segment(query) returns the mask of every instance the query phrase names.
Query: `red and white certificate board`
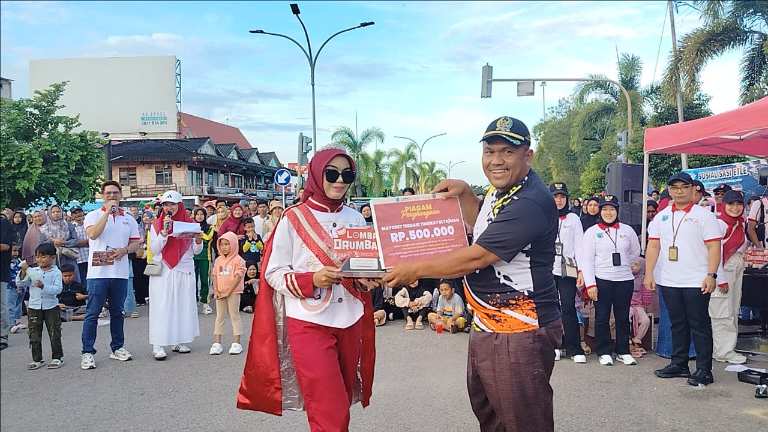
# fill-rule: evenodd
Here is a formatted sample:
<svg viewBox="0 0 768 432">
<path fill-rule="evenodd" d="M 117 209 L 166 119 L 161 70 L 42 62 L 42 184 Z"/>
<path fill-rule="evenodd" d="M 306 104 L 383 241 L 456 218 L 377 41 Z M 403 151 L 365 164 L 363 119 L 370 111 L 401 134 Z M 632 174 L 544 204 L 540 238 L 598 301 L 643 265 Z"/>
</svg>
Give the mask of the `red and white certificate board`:
<svg viewBox="0 0 768 432">
<path fill-rule="evenodd" d="M 460 204 L 457 198 L 440 198 L 435 195 L 419 195 L 413 196 L 379 199 L 372 200 L 371 205 L 379 248 L 380 259 L 384 268 L 391 268 L 400 263 L 417 261 L 450 252 L 468 245 Z"/>
</svg>

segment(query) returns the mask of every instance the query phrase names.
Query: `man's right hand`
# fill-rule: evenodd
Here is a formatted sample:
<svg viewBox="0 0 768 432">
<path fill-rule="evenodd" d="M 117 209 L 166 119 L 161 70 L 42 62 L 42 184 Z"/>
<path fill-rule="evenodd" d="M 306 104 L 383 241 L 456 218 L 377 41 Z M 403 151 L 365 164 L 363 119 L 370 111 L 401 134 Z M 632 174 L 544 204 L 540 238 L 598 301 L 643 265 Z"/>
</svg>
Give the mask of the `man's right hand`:
<svg viewBox="0 0 768 432">
<path fill-rule="evenodd" d="M 643 283 L 643 284 L 647 290 L 651 291 L 655 291 L 656 289 L 656 284 L 654 278 L 652 274 L 646 273 Z"/>
<path fill-rule="evenodd" d="M 470 186 L 465 181 L 459 180 L 445 179 L 447 180 L 443 180 L 434 187 L 431 193 L 437 193 L 444 197 L 459 197 L 467 193 L 472 193 Z"/>
<path fill-rule="evenodd" d="M 313 285 L 316 287 L 329 289 L 335 284 L 341 283 L 340 269 L 330 266 L 326 266 L 321 269 L 313 274 Z"/>
<path fill-rule="evenodd" d="M 115 200 L 106 200 L 104 204 L 106 211 L 106 213 L 111 213 L 111 209 L 114 207 L 118 207 L 119 209 L 119 201 Z"/>
</svg>

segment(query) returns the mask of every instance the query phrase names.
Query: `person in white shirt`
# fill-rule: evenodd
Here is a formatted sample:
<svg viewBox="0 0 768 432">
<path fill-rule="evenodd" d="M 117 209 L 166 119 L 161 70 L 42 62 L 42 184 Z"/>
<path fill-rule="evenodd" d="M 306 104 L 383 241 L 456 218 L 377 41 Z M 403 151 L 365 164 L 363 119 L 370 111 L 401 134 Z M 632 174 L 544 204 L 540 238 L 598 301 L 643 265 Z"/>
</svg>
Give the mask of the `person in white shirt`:
<svg viewBox="0 0 768 432">
<path fill-rule="evenodd" d="M 646 273 L 644 281 L 646 288 L 653 291 L 658 285 L 668 309 L 672 328 L 672 361 L 667 367 L 654 371 L 658 378 L 687 377 L 689 385 L 696 386 L 714 383 L 712 372 L 712 328 L 708 311 L 710 295 L 716 287 L 718 267 L 720 263 L 721 231 L 714 214 L 695 204 L 693 200 L 693 181 L 689 174 L 682 172 L 671 177 L 668 182 L 672 203 L 659 212 L 649 226 L 649 238 L 646 254 Z M 696 373 L 690 374 L 688 366 L 688 350 L 691 334 L 696 347 Z"/>
<path fill-rule="evenodd" d="M 717 288 L 711 295 L 709 307 L 709 313 L 712 322 L 713 342 L 713 356 L 715 360 L 735 364 L 744 364 L 747 360 L 743 354 L 735 352 L 738 335 L 738 316 L 740 307 L 744 269 L 744 253 L 747 247 L 743 215 L 744 211 L 744 198 L 741 192 L 729 189 L 722 198 L 723 210 L 718 220 L 723 238 L 722 245 L 722 266 L 719 272 L 727 284 Z"/>
<path fill-rule="evenodd" d="M 576 257 L 576 250 L 583 237 L 583 230 L 581 221 L 577 215 L 570 211 L 567 186 L 565 183 L 556 182 L 550 185 L 550 191 L 553 196 L 559 214 L 557 236 L 555 242 L 555 259 L 552 272 L 554 276 L 560 300 L 564 333 L 563 348 L 575 363 L 584 364 L 587 360 L 581 344 L 580 327 L 578 321 L 576 309 L 577 282 Z M 562 352 L 556 349 L 555 359 L 559 360 Z"/>
<path fill-rule="evenodd" d="M 128 254 L 135 252 L 141 239 L 135 218 L 118 206 L 121 196 L 121 185 L 114 181 L 108 181 L 102 184 L 101 191 L 104 198 L 104 206 L 88 213 L 83 223 L 89 242 L 89 263 L 87 275 L 88 299 L 82 332 L 82 345 L 81 368 L 85 370 L 96 368 L 94 356 L 96 352 L 94 345 L 96 340 L 98 317 L 108 299 L 109 304 L 112 359 L 123 361 L 131 360 L 132 356 L 124 347 L 124 304 L 128 289 L 129 265 Z"/>
<path fill-rule="evenodd" d="M 768 222 L 768 196 L 764 196 L 759 199 L 753 201 L 749 209 L 747 220 L 747 233 L 750 240 L 754 247 L 761 249 L 764 248 L 768 245 L 766 233 L 766 222 Z"/>
<path fill-rule="evenodd" d="M 269 219 L 268 208 L 267 202 L 259 200 L 257 205 L 256 212 L 252 217 L 254 221 L 254 229 L 255 233 L 264 238 L 264 223 Z"/>
<path fill-rule="evenodd" d="M 629 351 L 630 328 L 629 311 L 634 288 L 634 276 L 630 266 L 640 255 L 640 245 L 636 234 L 630 226 L 619 222 L 618 214 L 619 202 L 615 196 L 607 195 L 600 200 L 600 221 L 585 232 L 578 253 L 579 268 L 582 273 L 583 281 L 590 299 L 595 302 L 596 315 L 595 330 L 599 363 L 606 366 L 613 365 L 612 351 L 616 353 L 618 359 L 626 365 L 638 364 Z M 610 320 L 612 311 L 615 319 L 615 346 L 611 346 Z"/>
<path fill-rule="evenodd" d="M 280 415 L 283 410 L 304 408 L 311 431 L 349 431 L 350 406 L 358 400 L 367 407 L 371 396 L 375 351 L 373 313 L 370 293 L 364 291 L 377 287 L 377 283 L 367 280 L 343 278 L 340 272 L 341 258 L 333 249 L 333 240 L 338 229 L 365 226 L 365 221 L 359 213 L 344 205 L 344 198 L 356 176 L 354 161 L 342 149 L 328 149 L 317 152 L 309 164 L 309 176 L 301 204 L 291 207 L 277 223 L 263 255 L 264 272 L 256 305 L 248 354 L 238 397 L 238 408 L 262 411 Z"/>
</svg>

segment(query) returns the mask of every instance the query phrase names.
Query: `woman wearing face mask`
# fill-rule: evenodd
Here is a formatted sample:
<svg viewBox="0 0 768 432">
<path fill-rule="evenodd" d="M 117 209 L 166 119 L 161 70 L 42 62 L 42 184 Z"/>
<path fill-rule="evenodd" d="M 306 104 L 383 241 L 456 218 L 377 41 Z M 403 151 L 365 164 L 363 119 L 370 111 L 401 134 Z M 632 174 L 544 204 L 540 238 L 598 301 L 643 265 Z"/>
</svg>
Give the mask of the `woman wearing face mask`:
<svg viewBox="0 0 768 432">
<path fill-rule="evenodd" d="M 585 231 L 589 228 L 598 223 L 599 219 L 599 203 L 600 201 L 598 197 L 593 196 L 589 198 L 585 201 L 585 210 L 580 218 L 583 230 Z"/>
<path fill-rule="evenodd" d="M 356 175 L 354 161 L 341 149 L 328 149 L 318 152 L 309 163 L 309 175 L 301 203 L 286 210 L 267 243 L 263 257 L 263 271 L 252 327 L 251 342 L 238 397 L 238 407 L 280 415 L 285 410 L 305 409 L 311 431 L 349 431 L 350 405 L 358 401 L 367 406 L 371 395 L 375 349 L 370 290 L 378 284 L 369 280 L 343 278 L 339 272 L 344 258 L 333 253 L 333 238 L 339 228 L 365 226 L 365 220 L 359 213 L 344 205 L 344 199 Z"/>
<path fill-rule="evenodd" d="M 153 355 L 156 360 L 164 360 L 167 356 L 164 346 L 173 346 L 173 351 L 180 353 L 190 353 L 190 349 L 186 344 L 191 343 L 199 334 L 196 300 L 196 286 L 193 257 L 203 249 L 201 234 L 194 239 L 177 238 L 172 235 L 174 222 L 193 222 L 184 208 L 181 195 L 175 191 L 168 191 L 161 196 L 162 211 L 153 225 L 149 237 L 150 249 L 155 263 L 161 263 L 161 274 L 150 277 L 149 288 L 150 295 L 149 330 L 149 340 L 153 347 Z"/>
<path fill-rule="evenodd" d="M 606 195 L 600 202 L 599 222 L 585 231 L 578 256 L 579 264 L 587 294 L 591 300 L 595 302 L 595 327 L 597 350 L 600 365 L 613 366 L 612 352 L 616 352 L 617 359 L 626 365 L 638 364 L 629 351 L 630 330 L 629 313 L 634 287 L 634 276 L 630 266 L 640 255 L 640 245 L 637 235 L 629 225 L 619 223 L 618 214 L 619 204 L 616 196 Z M 612 311 L 615 319 L 615 346 L 611 346 L 610 321 Z"/>
<path fill-rule="evenodd" d="M 745 355 L 735 352 L 738 333 L 738 317 L 742 292 L 742 284 L 744 269 L 744 253 L 747 247 L 744 218 L 744 198 L 741 192 L 729 189 L 724 195 L 722 203 L 723 209 L 718 219 L 723 235 L 721 261 L 721 268 L 718 272 L 718 287 L 711 293 L 709 305 L 709 314 L 711 318 L 713 338 L 713 360 L 735 364 L 741 364 L 747 361 Z"/>
</svg>

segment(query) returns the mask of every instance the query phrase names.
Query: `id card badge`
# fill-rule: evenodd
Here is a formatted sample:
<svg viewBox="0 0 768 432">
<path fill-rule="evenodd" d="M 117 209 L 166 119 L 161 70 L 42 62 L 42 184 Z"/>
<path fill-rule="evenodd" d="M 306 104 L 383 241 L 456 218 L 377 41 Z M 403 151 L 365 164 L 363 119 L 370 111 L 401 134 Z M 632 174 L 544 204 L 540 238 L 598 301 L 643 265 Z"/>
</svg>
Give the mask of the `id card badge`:
<svg viewBox="0 0 768 432">
<path fill-rule="evenodd" d="M 561 256 L 563 255 L 563 244 L 560 242 L 555 242 L 555 254 Z"/>
<path fill-rule="evenodd" d="M 668 252 L 668 257 L 669 261 L 674 262 L 678 261 L 678 248 L 675 246 L 670 246 Z"/>
<path fill-rule="evenodd" d="M 617 252 L 613 252 L 615 253 L 612 253 L 612 260 L 613 266 L 621 266 L 621 254 Z"/>
</svg>

